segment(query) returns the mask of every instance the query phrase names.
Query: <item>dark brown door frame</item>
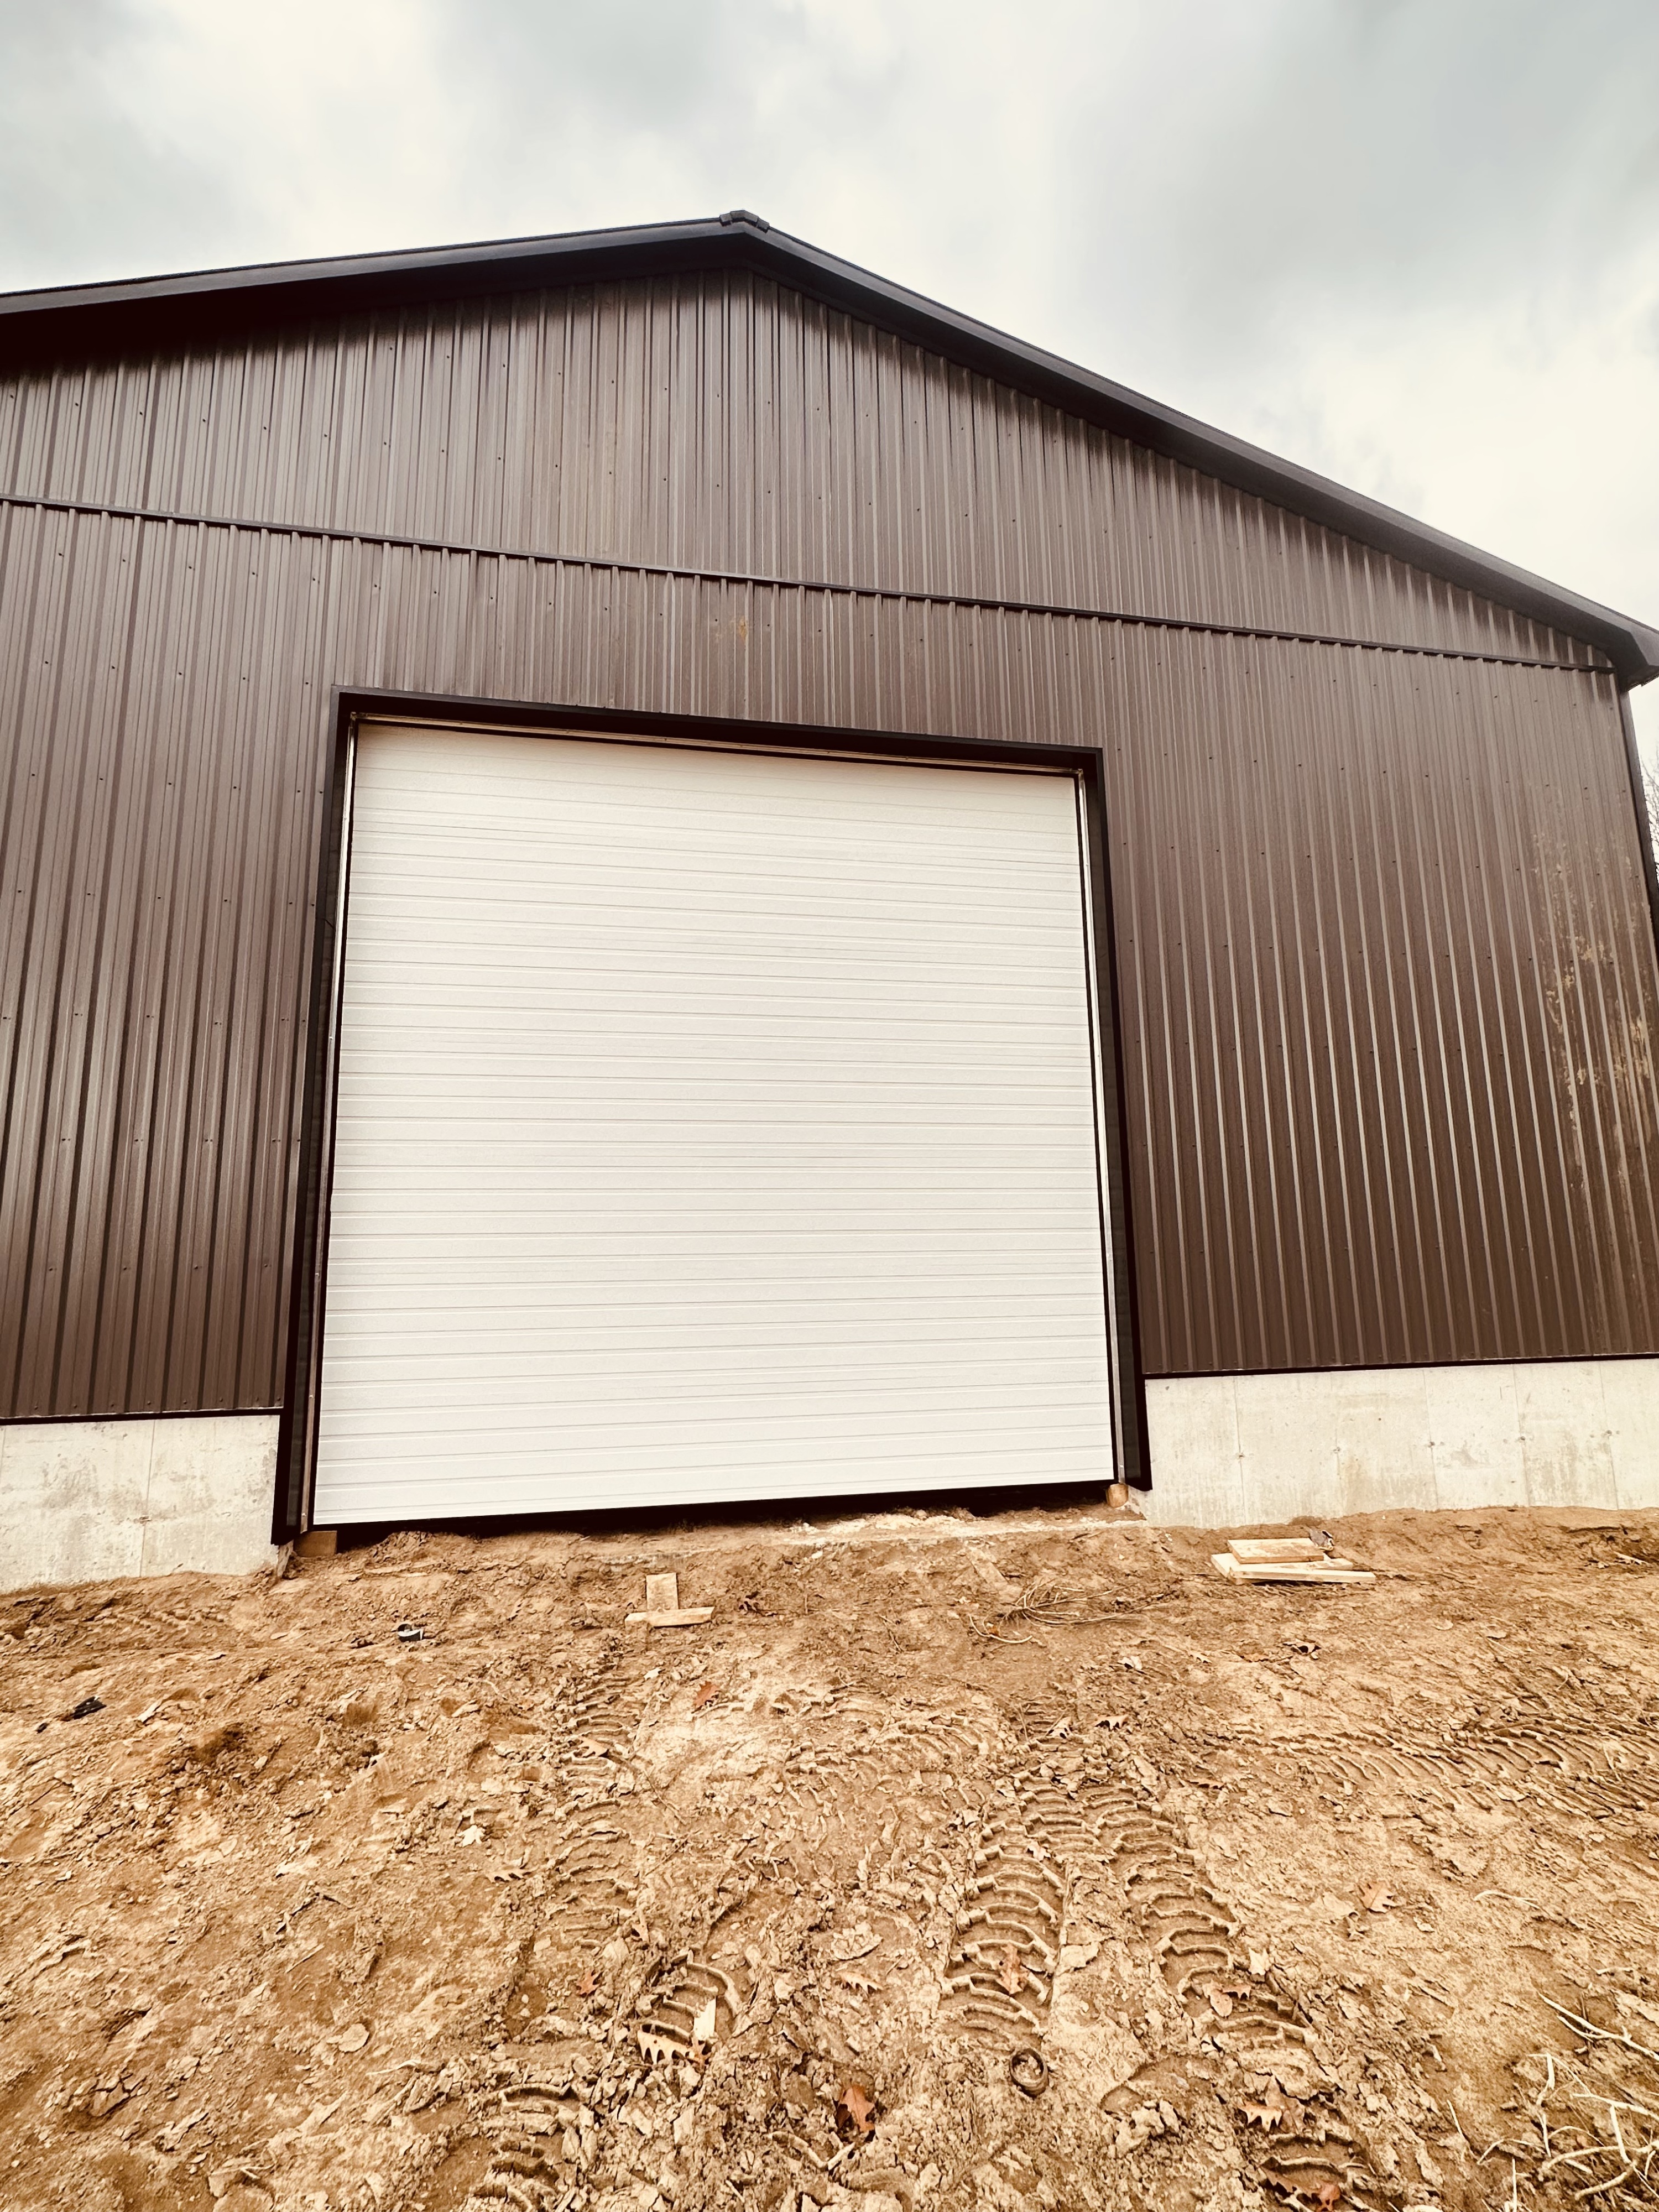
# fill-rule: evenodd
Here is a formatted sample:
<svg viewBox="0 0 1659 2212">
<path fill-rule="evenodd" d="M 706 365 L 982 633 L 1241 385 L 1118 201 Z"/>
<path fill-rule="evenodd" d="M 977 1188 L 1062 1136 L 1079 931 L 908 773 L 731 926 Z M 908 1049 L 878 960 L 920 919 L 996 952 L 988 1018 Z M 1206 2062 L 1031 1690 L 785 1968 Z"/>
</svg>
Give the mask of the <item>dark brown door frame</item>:
<svg viewBox="0 0 1659 2212">
<path fill-rule="evenodd" d="M 360 720 L 371 719 L 600 738 L 624 736 L 781 752 L 893 757 L 965 766 L 1038 766 L 1072 770 L 1083 789 L 1099 1054 L 1103 1252 L 1108 1294 L 1117 1478 L 1150 1488 L 1144 1377 L 1136 1311 L 1113 920 L 1104 820 L 1103 756 L 1097 748 L 1019 745 L 912 733 L 570 707 L 337 686 L 331 703 L 311 969 L 300 1161 L 291 1238 L 290 1298 L 273 1518 L 273 1540 L 288 1542 L 310 1525 L 332 1165 L 342 944 L 349 904 L 349 811 L 353 732 Z"/>
</svg>

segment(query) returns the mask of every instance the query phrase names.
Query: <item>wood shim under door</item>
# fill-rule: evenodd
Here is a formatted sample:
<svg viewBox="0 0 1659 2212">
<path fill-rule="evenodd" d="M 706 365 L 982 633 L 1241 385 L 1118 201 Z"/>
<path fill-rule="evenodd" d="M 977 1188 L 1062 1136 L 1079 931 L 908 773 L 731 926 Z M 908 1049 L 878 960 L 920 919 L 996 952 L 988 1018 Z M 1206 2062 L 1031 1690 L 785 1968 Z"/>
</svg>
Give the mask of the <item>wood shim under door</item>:
<svg viewBox="0 0 1659 2212">
<path fill-rule="evenodd" d="M 324 1523 L 1109 1479 L 1113 1466 L 1093 1053 L 1076 787 L 1070 775 L 372 725 L 359 732 L 355 763 L 314 1514 Z"/>
</svg>

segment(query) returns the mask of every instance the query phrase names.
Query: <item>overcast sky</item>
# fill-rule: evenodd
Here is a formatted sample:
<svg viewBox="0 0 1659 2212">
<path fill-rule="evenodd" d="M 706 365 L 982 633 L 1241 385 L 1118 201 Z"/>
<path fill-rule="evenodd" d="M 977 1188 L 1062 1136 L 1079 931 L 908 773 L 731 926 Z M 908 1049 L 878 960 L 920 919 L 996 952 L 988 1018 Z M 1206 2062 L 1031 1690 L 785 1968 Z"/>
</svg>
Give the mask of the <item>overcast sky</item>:
<svg viewBox="0 0 1659 2212">
<path fill-rule="evenodd" d="M 708 214 L 733 205 L 1320 470 L 1627 612 L 1659 621 L 1659 0 L 1030 0 L 1017 7 L 968 0 L 0 0 L 0 289 Z M 1659 746 L 1659 702 L 1638 695 L 1644 741 Z"/>
</svg>

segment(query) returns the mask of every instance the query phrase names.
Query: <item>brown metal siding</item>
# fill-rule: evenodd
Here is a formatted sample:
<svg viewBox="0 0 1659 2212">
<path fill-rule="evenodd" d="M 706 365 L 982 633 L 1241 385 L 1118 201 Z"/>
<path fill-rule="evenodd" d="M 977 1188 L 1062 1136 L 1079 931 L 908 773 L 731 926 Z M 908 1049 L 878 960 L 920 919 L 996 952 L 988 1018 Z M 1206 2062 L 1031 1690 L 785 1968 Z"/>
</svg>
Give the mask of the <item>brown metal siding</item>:
<svg viewBox="0 0 1659 2212">
<path fill-rule="evenodd" d="M 67 368 L 54 375 L 0 376 L 0 489 L 29 496 L 785 579 L 1006 600 L 1584 662 L 1599 659 L 1589 647 L 758 278 L 711 276 L 527 295 L 303 331 L 213 354 Z"/>
<path fill-rule="evenodd" d="M 1659 1342 L 1659 1090 L 1654 1074 L 1655 955 L 1610 679 L 1427 659 L 1182 639 L 1179 651 L 1122 654 L 1115 668 L 1109 787 L 1128 1113 L 1143 1134 L 1131 1161 L 1140 1263 L 1139 1312 L 1148 1372 L 1183 1373 L 1651 1352 Z"/>
<path fill-rule="evenodd" d="M 334 684 L 1106 747 L 1141 1316 L 1149 1371 L 1656 1350 L 1653 1033 L 1659 1002 L 1616 708 L 1607 678 L 1124 627 L 1088 619 L 357 542 L 295 531 L 168 524 L 0 503 L 0 858 L 8 916 L 0 956 L 0 1392 L 17 1416 L 270 1406 L 279 1398 L 318 831 Z M 136 364 L 0 387 L 0 453 L 20 483 L 64 496 L 349 516 L 732 564 L 900 580 L 1221 611 L 1567 658 L 1564 641 L 763 287 L 737 283 L 725 304 L 707 288 L 643 287 L 298 341 L 219 361 Z"/>
<path fill-rule="evenodd" d="M 3 961 L 3 1176 L 0 1177 L 0 1296 L 7 1394 L 20 1413 L 182 1409 L 273 1403 L 297 1079 L 296 1025 L 309 901 L 312 780 L 294 757 L 316 746 L 309 678 L 320 644 L 288 595 L 293 542 L 264 567 L 258 538 L 13 512 L 0 514 L 0 605 L 9 617 L 0 675 L 12 761 L 0 834 L 9 913 Z"/>
</svg>

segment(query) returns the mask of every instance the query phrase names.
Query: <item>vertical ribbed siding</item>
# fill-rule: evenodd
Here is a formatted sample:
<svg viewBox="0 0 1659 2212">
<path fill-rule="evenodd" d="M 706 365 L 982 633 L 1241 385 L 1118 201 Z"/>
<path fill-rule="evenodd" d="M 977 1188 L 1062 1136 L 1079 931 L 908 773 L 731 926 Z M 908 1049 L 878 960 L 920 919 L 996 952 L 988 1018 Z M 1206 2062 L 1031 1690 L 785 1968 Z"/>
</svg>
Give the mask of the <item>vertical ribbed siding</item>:
<svg viewBox="0 0 1659 2212">
<path fill-rule="evenodd" d="M 310 548 L 240 534 L 14 513 L 0 517 L 0 690 L 10 764 L 0 838 L 8 921 L 0 981 L 5 1028 L 0 1253 L 4 1390 L 18 1413 L 88 1413 L 270 1404 L 275 1401 L 301 1042 L 298 1009 L 313 894 L 310 849 L 318 715 L 310 704 L 320 643 Z"/>
<path fill-rule="evenodd" d="M 346 544 L 292 535 L 9 513 L 0 524 L 1 670 L 14 762 L 5 794 L 3 1305 L 10 1411 L 69 1414 L 273 1404 L 278 1391 L 327 698 L 334 683 L 1039 743 L 1105 739 L 1143 1343 L 1151 1373 L 1656 1350 L 1655 963 L 1608 678 L 1218 638 Z"/>
<path fill-rule="evenodd" d="M 1591 648 L 759 278 L 659 280 L 453 305 L 228 345 L 223 350 L 0 378 L 0 491 L 167 512 L 949 595 L 975 596 L 1593 664 Z"/>
<path fill-rule="evenodd" d="M 1114 673 L 1115 738 L 1108 765 L 1125 1055 L 1143 1141 L 1133 1159 L 1143 1342 L 1149 1372 L 1186 1373 L 1648 1352 L 1659 1339 L 1654 955 L 1610 679 L 1417 658 L 1184 639 L 1173 649 L 1125 653 Z"/>
<path fill-rule="evenodd" d="M 198 359 L 134 362 L 0 385 L 0 462 L 9 482 L 64 498 L 269 514 L 284 527 L 236 529 L 0 507 L 0 1407 L 21 1417 L 271 1406 L 280 1397 L 322 787 L 334 685 L 1104 748 L 1139 1306 L 1149 1372 L 1659 1352 L 1655 966 L 1615 697 L 1587 649 L 811 306 L 745 279 L 538 298 L 333 330 Z M 1102 605 L 1557 657 L 1580 666 L 1534 671 L 763 585 L 730 584 L 305 535 L 295 520 L 903 586 Z"/>
</svg>

